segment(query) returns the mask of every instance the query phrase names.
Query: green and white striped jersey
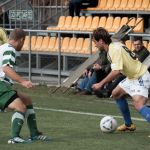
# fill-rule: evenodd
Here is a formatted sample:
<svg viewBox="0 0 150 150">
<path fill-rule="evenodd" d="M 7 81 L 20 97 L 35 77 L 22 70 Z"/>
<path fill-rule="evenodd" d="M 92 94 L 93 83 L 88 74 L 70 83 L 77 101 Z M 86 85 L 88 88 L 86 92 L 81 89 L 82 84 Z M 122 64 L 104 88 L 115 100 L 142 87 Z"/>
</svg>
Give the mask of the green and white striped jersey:
<svg viewBox="0 0 150 150">
<path fill-rule="evenodd" d="M 5 81 L 8 82 L 12 84 L 13 82 L 10 78 L 6 76 L 2 69 L 2 67 L 9 65 L 12 69 L 13 68 L 15 64 L 16 54 L 16 50 L 9 44 L 7 43 L 0 46 L 0 79 L 1 81 Z"/>
</svg>

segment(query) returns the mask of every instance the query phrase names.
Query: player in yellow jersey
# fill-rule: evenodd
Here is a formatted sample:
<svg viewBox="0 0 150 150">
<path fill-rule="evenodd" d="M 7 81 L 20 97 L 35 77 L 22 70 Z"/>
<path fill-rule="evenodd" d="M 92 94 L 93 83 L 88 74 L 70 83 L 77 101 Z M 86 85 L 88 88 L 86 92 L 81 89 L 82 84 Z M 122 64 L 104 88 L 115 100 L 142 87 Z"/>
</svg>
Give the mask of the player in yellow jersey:
<svg viewBox="0 0 150 150">
<path fill-rule="evenodd" d="M 149 122 L 150 122 L 150 108 L 145 105 L 147 101 L 148 95 L 148 90 L 150 87 L 150 75 L 148 71 L 147 66 L 143 65 L 135 56 L 135 54 L 128 49 L 125 45 L 120 42 L 112 42 L 109 33 L 103 28 L 99 28 L 93 31 L 93 40 L 96 46 L 96 47 L 105 49 L 106 52 L 107 50 L 108 57 L 111 63 L 111 67 L 112 71 L 108 74 L 108 76 L 98 83 L 93 85 L 93 89 L 96 90 L 100 89 L 107 83 L 111 81 L 117 77 L 121 72 L 123 74 L 127 77 L 122 81 L 118 84 L 118 85 L 112 92 L 112 96 L 115 98 L 118 105 L 122 113 L 125 123 L 118 128 L 119 131 L 125 131 L 127 130 L 134 131 L 136 128 L 131 119 L 130 113 L 126 99 L 123 97 L 127 94 L 128 94 L 132 97 L 134 106 L 139 113 Z"/>
</svg>

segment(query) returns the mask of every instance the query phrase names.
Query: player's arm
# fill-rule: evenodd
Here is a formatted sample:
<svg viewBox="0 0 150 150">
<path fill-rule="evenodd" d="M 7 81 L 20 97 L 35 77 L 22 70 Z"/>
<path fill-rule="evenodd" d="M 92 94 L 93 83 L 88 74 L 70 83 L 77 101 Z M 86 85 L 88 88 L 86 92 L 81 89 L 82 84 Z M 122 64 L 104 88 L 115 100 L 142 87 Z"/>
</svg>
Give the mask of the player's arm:
<svg viewBox="0 0 150 150">
<path fill-rule="evenodd" d="M 33 83 L 24 79 L 19 75 L 8 65 L 3 67 L 3 72 L 10 78 L 15 81 L 19 83 L 23 86 L 27 88 L 31 88 L 33 85 L 31 84 Z"/>
<path fill-rule="evenodd" d="M 106 83 L 108 83 L 117 77 L 120 73 L 120 71 L 118 70 L 112 70 L 102 81 L 96 84 L 95 84 L 92 86 L 93 90 L 97 90 L 102 88 Z"/>
</svg>

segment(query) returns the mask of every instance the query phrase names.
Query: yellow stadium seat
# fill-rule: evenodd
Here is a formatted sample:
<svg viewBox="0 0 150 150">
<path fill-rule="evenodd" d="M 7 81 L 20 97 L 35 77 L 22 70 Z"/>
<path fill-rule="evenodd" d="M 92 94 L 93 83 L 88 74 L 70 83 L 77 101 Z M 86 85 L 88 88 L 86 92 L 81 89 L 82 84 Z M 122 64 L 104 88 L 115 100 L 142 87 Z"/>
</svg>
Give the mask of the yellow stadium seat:
<svg viewBox="0 0 150 150">
<path fill-rule="evenodd" d="M 47 27 L 47 30 L 58 30 L 64 26 L 66 17 L 64 16 L 60 16 L 59 19 L 58 23 L 56 27 Z"/>
<path fill-rule="evenodd" d="M 109 9 L 112 10 L 117 10 L 119 7 L 121 3 L 121 0 L 114 0 L 113 6 Z"/>
<path fill-rule="evenodd" d="M 71 25 L 72 20 L 72 16 L 67 16 L 65 20 L 64 26 L 59 29 L 61 30 L 67 30 Z"/>
<path fill-rule="evenodd" d="M 134 32 L 139 32 L 140 33 L 144 32 L 144 20 L 143 20 L 134 28 Z M 137 18 L 136 23 L 140 21 L 142 18 L 138 17 L 140 18 Z"/>
<path fill-rule="evenodd" d="M 41 45 L 42 45 L 43 37 L 44 36 L 37 36 L 36 42 L 34 47 L 31 49 L 34 51 L 40 51 Z"/>
<path fill-rule="evenodd" d="M 56 52 L 60 51 L 59 50 L 59 38 L 57 37 L 53 51 Z M 61 44 L 60 46 L 62 46 L 62 44 L 63 38 L 61 37 L 60 45 Z"/>
<path fill-rule="evenodd" d="M 128 17 L 123 17 L 121 20 L 120 25 L 119 29 L 120 28 L 128 22 Z"/>
<path fill-rule="evenodd" d="M 135 2 L 135 0 L 129 0 L 127 5 L 124 9 L 123 7 L 123 10 L 132 10 L 134 6 Z"/>
<path fill-rule="evenodd" d="M 150 53 L 150 42 L 149 40 L 147 48 Z"/>
<path fill-rule="evenodd" d="M 63 41 L 62 42 L 61 50 L 62 52 L 66 52 L 68 48 L 70 40 L 70 37 L 64 37 Z"/>
<path fill-rule="evenodd" d="M 148 48 L 148 41 L 143 41 L 143 45 L 147 48 Z"/>
<path fill-rule="evenodd" d="M 48 51 L 53 51 L 54 49 L 54 48 L 56 41 L 56 37 L 50 37 L 48 48 Z"/>
<path fill-rule="evenodd" d="M 97 7 L 93 7 L 89 8 L 91 7 L 87 8 L 87 10 L 101 10 L 105 9 L 107 1 L 108 0 L 98 0 L 98 4 Z"/>
<path fill-rule="evenodd" d="M 77 28 L 78 23 L 79 19 L 79 17 L 78 16 L 74 16 L 72 19 L 72 21 L 70 27 L 66 30 L 75 30 L 73 29 Z"/>
<path fill-rule="evenodd" d="M 113 25 L 114 17 L 110 16 L 109 18 L 108 16 L 106 23 L 105 28 L 109 33 Z"/>
<path fill-rule="evenodd" d="M 98 27 L 99 21 L 100 18 L 97 16 L 93 17 L 93 21 L 92 19 L 91 27 L 87 30 L 89 31 L 92 31 Z"/>
<path fill-rule="evenodd" d="M 107 18 L 104 16 L 102 17 L 100 17 L 99 23 L 98 27 L 103 27 L 104 28 L 105 27 Z"/>
<path fill-rule="evenodd" d="M 147 8 L 147 9 L 144 10 L 146 11 L 150 11 L 150 1 L 149 4 Z"/>
<path fill-rule="evenodd" d="M 29 36 L 26 36 L 25 39 L 22 49 L 23 50 L 29 50 L 29 39 L 30 41 Z"/>
<path fill-rule="evenodd" d="M 104 9 L 104 10 L 108 10 L 112 8 L 114 3 L 114 0 L 107 0 L 107 3 Z"/>
<path fill-rule="evenodd" d="M 90 29 L 93 17 L 92 19 L 92 16 L 88 16 L 88 18 L 87 16 L 85 21 L 84 26 L 81 30 L 85 31 L 89 29 Z"/>
<path fill-rule="evenodd" d="M 49 36 L 45 36 L 43 39 L 43 40 L 40 50 L 43 51 L 48 51 L 48 47 L 50 38 Z"/>
<path fill-rule="evenodd" d="M 70 53 L 74 52 L 74 51 L 76 44 L 77 38 L 76 37 L 72 37 L 70 40 L 68 48 L 68 49 L 65 51 Z"/>
<path fill-rule="evenodd" d="M 136 18 L 134 16 L 133 19 L 127 24 L 130 26 L 134 26 L 136 22 Z"/>
<path fill-rule="evenodd" d="M 142 3 L 141 8 L 140 6 L 139 10 L 147 10 L 150 3 L 150 0 L 143 0 Z"/>
<path fill-rule="evenodd" d="M 85 38 L 83 44 L 82 48 L 80 52 L 81 53 L 83 54 L 89 52 L 90 50 L 90 39 L 89 38 Z"/>
<path fill-rule="evenodd" d="M 76 44 L 75 48 L 73 52 L 76 53 L 80 53 L 82 49 L 84 40 L 84 38 L 78 38 L 76 42 Z"/>
<path fill-rule="evenodd" d="M 79 30 L 83 29 L 85 21 L 85 16 L 81 16 L 79 19 L 78 23 L 77 28 L 73 29 L 75 30 Z"/>
<path fill-rule="evenodd" d="M 132 41 L 131 40 L 127 40 L 125 43 L 126 46 L 130 51 L 132 47 Z"/>
<path fill-rule="evenodd" d="M 135 3 L 132 9 L 130 10 L 139 10 L 140 7 L 141 9 L 142 3 L 143 0 L 135 0 Z"/>
<path fill-rule="evenodd" d="M 112 28 L 109 29 L 109 32 L 116 32 L 120 27 L 121 17 L 115 17 L 113 23 Z"/>
<path fill-rule="evenodd" d="M 124 10 L 122 9 L 126 8 L 127 4 L 128 4 L 128 0 L 121 0 L 120 6 L 116 9 L 119 10 Z"/>
</svg>

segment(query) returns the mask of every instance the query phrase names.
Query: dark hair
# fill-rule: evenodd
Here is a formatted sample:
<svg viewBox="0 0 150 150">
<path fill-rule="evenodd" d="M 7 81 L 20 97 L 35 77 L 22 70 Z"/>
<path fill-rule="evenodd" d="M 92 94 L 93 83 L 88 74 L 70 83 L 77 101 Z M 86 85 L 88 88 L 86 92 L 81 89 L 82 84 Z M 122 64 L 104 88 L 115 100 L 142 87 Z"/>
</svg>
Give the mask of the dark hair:
<svg viewBox="0 0 150 150">
<path fill-rule="evenodd" d="M 22 38 L 25 38 L 26 34 L 26 33 L 23 29 L 17 28 L 13 30 L 12 30 L 9 36 L 9 40 L 16 40 L 16 41 Z"/>
<path fill-rule="evenodd" d="M 135 36 L 133 39 L 133 41 L 141 41 L 142 42 L 143 41 L 142 36 Z"/>
<path fill-rule="evenodd" d="M 101 39 L 107 44 L 109 45 L 111 43 L 111 39 L 109 34 L 107 30 L 101 27 L 98 28 L 93 31 L 93 39 L 97 41 L 99 41 Z"/>
</svg>

